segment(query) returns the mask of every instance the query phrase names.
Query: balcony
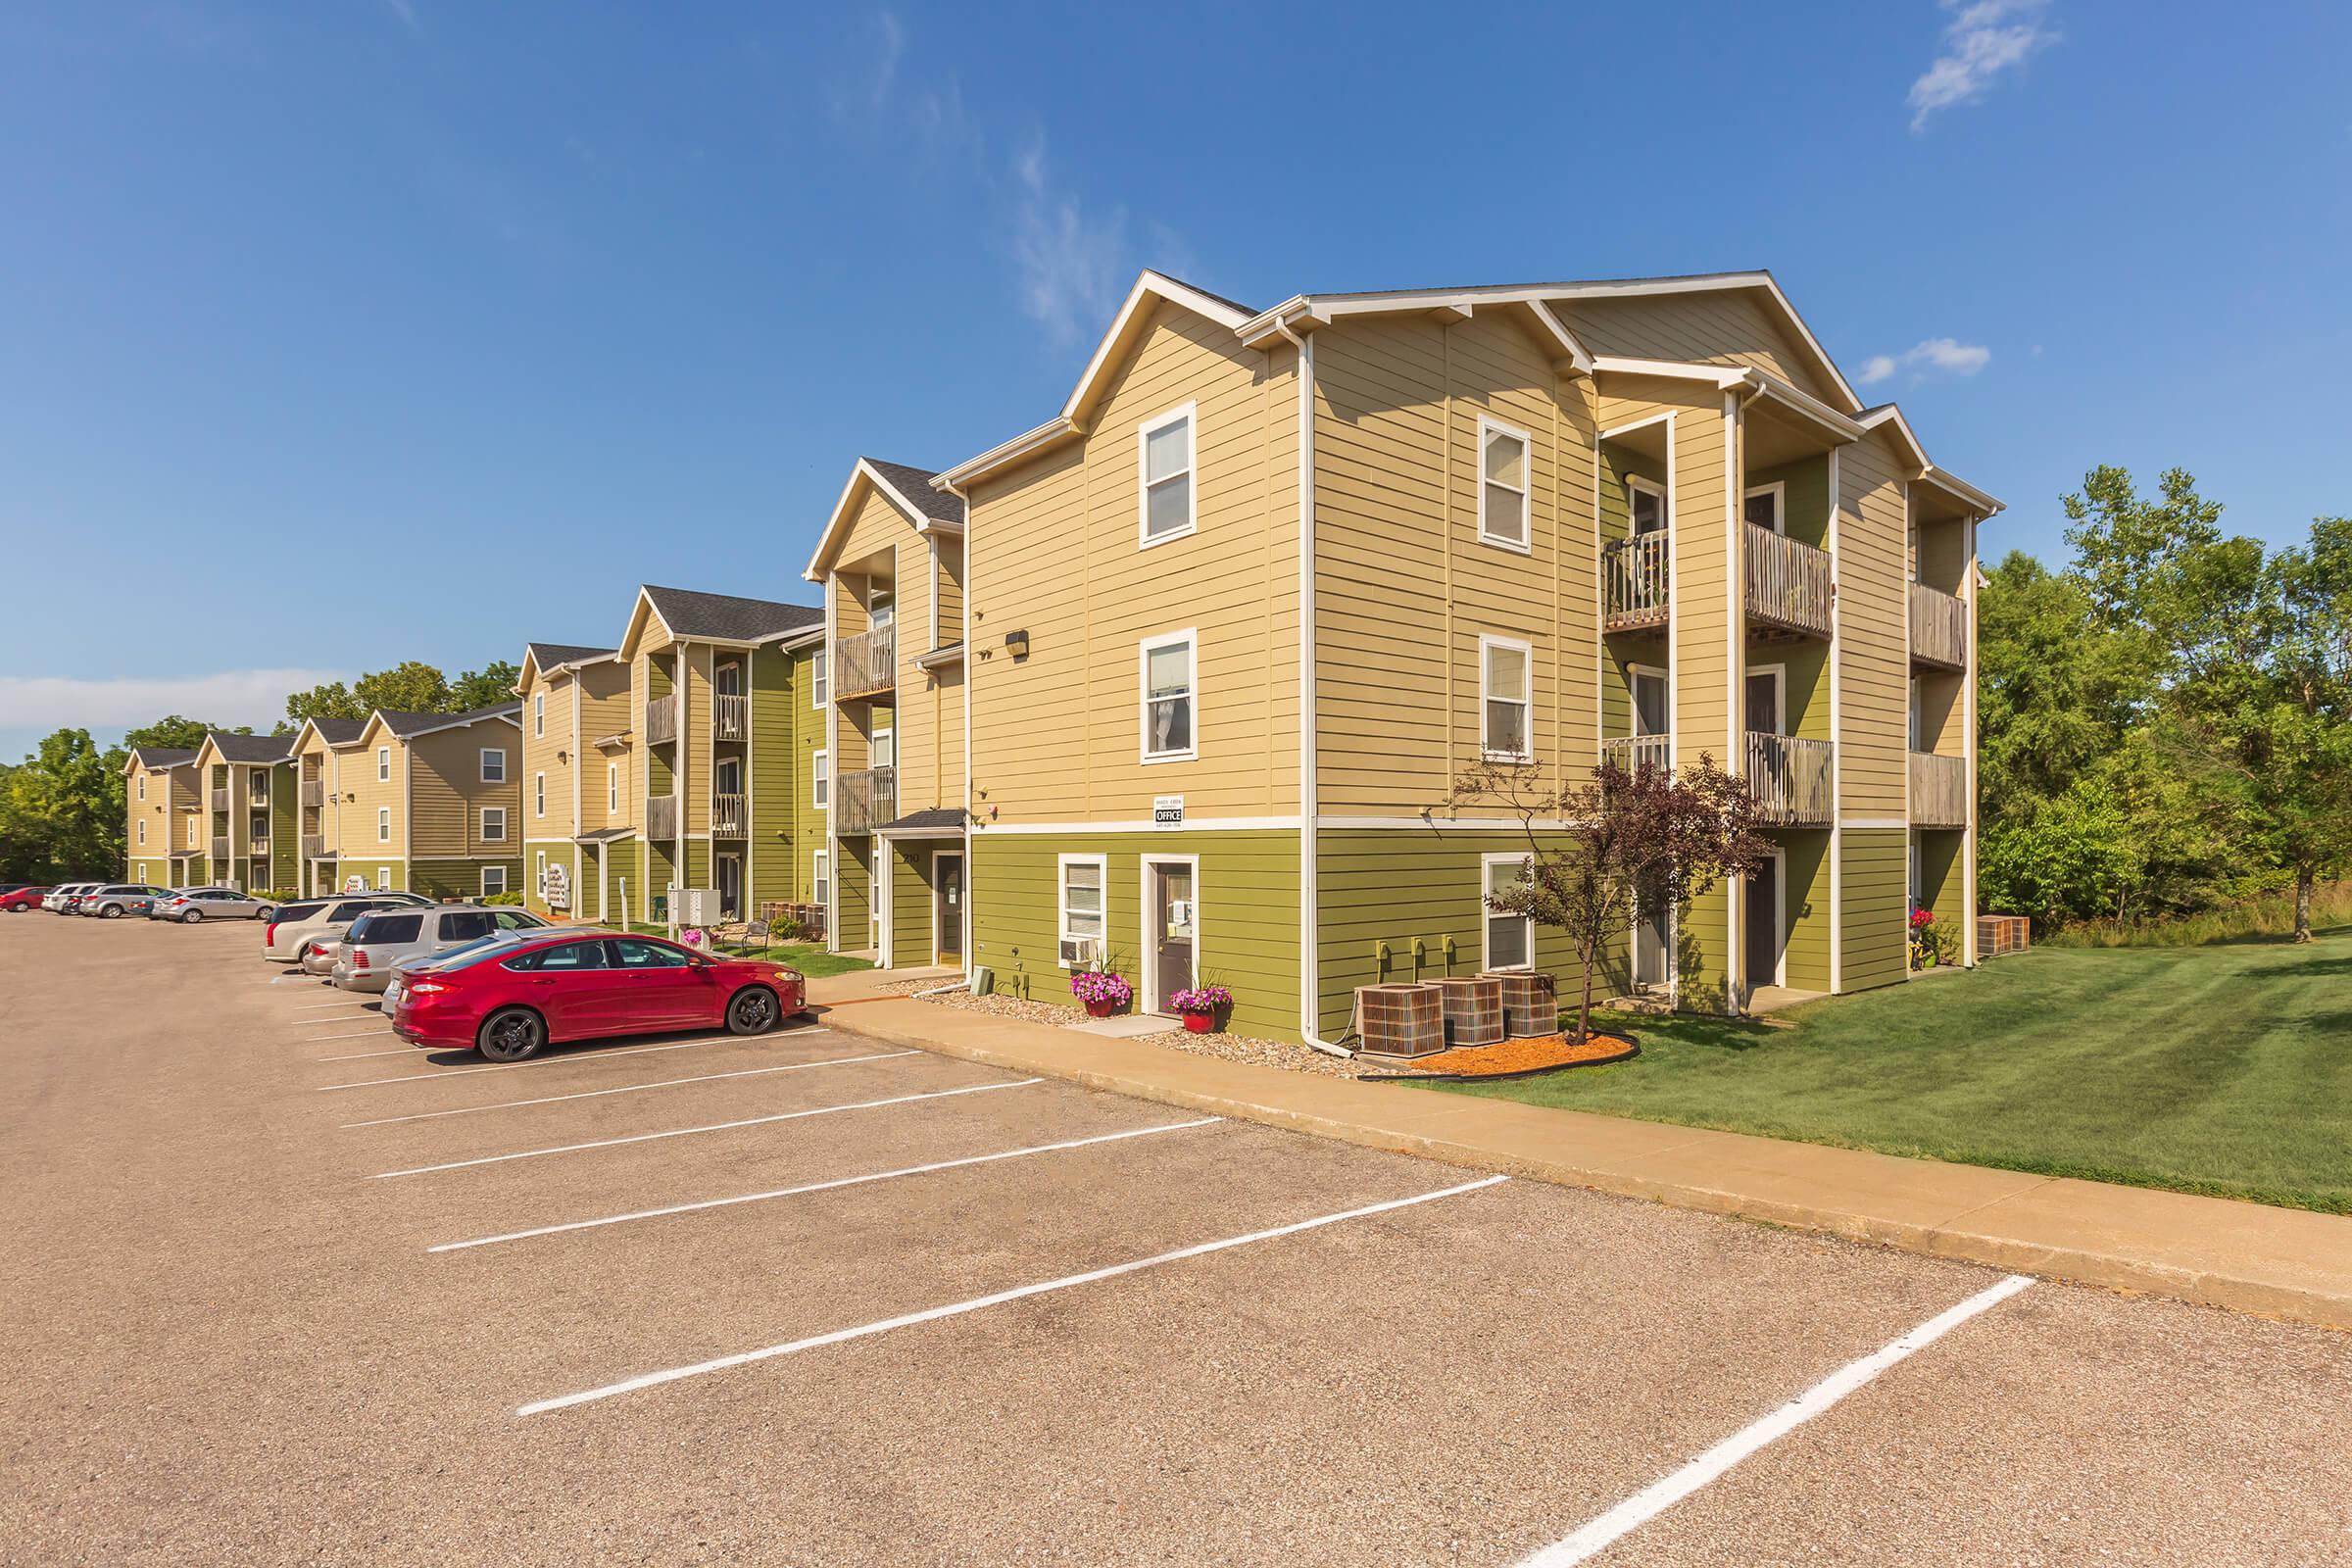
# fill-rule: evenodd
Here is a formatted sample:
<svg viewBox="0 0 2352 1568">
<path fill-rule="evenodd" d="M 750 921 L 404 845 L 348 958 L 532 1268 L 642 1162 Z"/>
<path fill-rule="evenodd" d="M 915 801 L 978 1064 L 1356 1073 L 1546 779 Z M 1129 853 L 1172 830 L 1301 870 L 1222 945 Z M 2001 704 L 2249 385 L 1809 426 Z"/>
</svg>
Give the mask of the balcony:
<svg viewBox="0 0 2352 1568">
<path fill-rule="evenodd" d="M 215 835 L 211 841 L 211 858 L 217 862 L 227 861 L 230 852 L 230 842 L 226 835 Z"/>
<path fill-rule="evenodd" d="M 674 694 L 649 700 L 646 711 L 646 730 L 648 744 L 663 744 L 676 741 L 678 733 L 678 697 Z"/>
<path fill-rule="evenodd" d="M 1742 572 L 1746 614 L 1752 623 L 1787 636 L 1828 639 L 1832 634 L 1831 558 L 1828 552 L 1790 539 L 1755 523 L 1743 522 Z"/>
<path fill-rule="evenodd" d="M 270 825 L 266 818 L 257 818 L 249 824 L 247 839 L 250 854 L 269 854 L 271 835 Z"/>
<path fill-rule="evenodd" d="M 669 841 L 678 838 L 680 826 L 679 798 L 674 794 L 648 796 L 646 800 L 645 836 L 651 841 Z"/>
<path fill-rule="evenodd" d="M 894 692 L 896 657 L 895 622 L 856 635 L 835 639 L 831 663 L 832 697 L 837 700 L 879 697 Z"/>
<path fill-rule="evenodd" d="M 1752 730 L 1745 733 L 1745 776 L 1763 821 L 1776 826 L 1829 826 L 1834 820 L 1834 743 Z"/>
<path fill-rule="evenodd" d="M 300 857 L 305 859 L 316 859 L 324 858 L 325 852 L 323 835 L 316 833 L 307 833 L 300 836 Z"/>
<path fill-rule="evenodd" d="M 1667 626 L 1670 616 L 1669 588 L 1669 535 L 1660 529 L 1612 542 L 1602 548 L 1601 564 L 1604 589 L 1603 629 L 1608 632 L 1652 630 Z"/>
<path fill-rule="evenodd" d="M 1912 662 L 1953 670 L 1966 670 L 1970 639 L 1970 608 L 1961 598 L 1913 581 L 1909 586 L 1909 622 Z"/>
<path fill-rule="evenodd" d="M 1971 804 L 1966 758 L 1912 752 L 1909 757 L 1909 818 L 1914 827 L 1937 829 L 1963 829 L 1969 825 Z"/>
<path fill-rule="evenodd" d="M 836 783 L 831 806 L 836 836 L 866 835 L 899 816 L 895 767 L 882 767 L 844 773 Z"/>
<path fill-rule="evenodd" d="M 1672 738 L 1667 735 L 1642 735 L 1605 739 L 1602 744 L 1602 761 L 1631 774 L 1645 766 L 1662 773 L 1672 773 Z"/>
<path fill-rule="evenodd" d="M 711 719 L 712 739 L 722 741 L 744 741 L 748 736 L 748 699 L 745 695 L 720 693 L 714 696 Z"/>
<path fill-rule="evenodd" d="M 323 781 L 314 778 L 301 781 L 299 796 L 299 804 L 305 808 L 318 808 L 323 805 L 324 797 Z"/>
<path fill-rule="evenodd" d="M 262 775 L 256 774 L 256 784 L 249 789 L 248 800 L 249 806 L 258 808 L 267 808 L 271 803 L 270 791 L 266 778 Z"/>
<path fill-rule="evenodd" d="M 710 830 L 713 835 L 739 837 L 745 835 L 748 816 L 745 797 L 740 794 L 723 794 L 712 797 Z"/>
</svg>

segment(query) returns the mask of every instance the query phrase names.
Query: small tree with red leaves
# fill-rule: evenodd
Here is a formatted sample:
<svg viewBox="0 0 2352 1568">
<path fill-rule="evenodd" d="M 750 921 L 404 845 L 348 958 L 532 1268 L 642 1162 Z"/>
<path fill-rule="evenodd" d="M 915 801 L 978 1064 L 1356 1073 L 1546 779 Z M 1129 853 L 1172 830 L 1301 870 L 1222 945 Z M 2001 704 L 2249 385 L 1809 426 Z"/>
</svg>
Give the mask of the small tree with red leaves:
<svg viewBox="0 0 2352 1568">
<path fill-rule="evenodd" d="M 1448 798 L 1448 809 L 1499 806 L 1519 818 L 1528 848 L 1521 880 L 1484 900 L 1493 912 L 1525 917 L 1567 933 L 1583 970 L 1577 1040 L 1589 1039 L 1594 977 L 1609 940 L 1631 929 L 1638 913 L 1669 906 L 1683 910 L 1722 879 L 1754 871 L 1772 848 L 1760 831 L 1756 805 L 1744 781 L 1718 769 L 1706 754 L 1674 775 L 1645 763 L 1632 772 L 1607 762 L 1593 769 L 1588 781 L 1551 785 L 1534 768 L 1483 762 L 1459 774 Z"/>
</svg>

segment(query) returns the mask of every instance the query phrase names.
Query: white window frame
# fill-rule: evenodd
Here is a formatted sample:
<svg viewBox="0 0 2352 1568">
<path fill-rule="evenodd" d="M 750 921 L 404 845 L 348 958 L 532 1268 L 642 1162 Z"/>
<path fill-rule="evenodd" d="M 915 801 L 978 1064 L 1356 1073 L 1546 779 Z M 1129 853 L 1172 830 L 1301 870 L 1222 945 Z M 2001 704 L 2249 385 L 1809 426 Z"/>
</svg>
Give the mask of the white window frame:
<svg viewBox="0 0 2352 1568">
<path fill-rule="evenodd" d="M 391 808 L 387 806 L 378 808 L 377 818 L 377 843 L 389 843 L 391 839 Z"/>
<path fill-rule="evenodd" d="M 830 765 L 829 749 L 817 749 L 812 753 L 810 794 L 812 808 L 822 811 L 829 810 L 830 793 Z"/>
<path fill-rule="evenodd" d="M 1187 628 L 1139 641 L 1138 652 L 1139 755 L 1144 765 L 1198 760 L 1200 750 L 1202 710 L 1200 691 L 1200 655 L 1198 628 Z M 1181 644 L 1188 646 L 1192 673 L 1186 694 L 1191 706 L 1190 745 L 1182 751 L 1152 752 L 1151 741 L 1151 712 L 1152 701 L 1149 673 L 1151 653 Z"/>
<path fill-rule="evenodd" d="M 812 903 L 830 908 L 832 892 L 830 872 L 830 856 L 828 850 L 821 849 L 812 851 L 810 894 Z"/>
<path fill-rule="evenodd" d="M 1065 970 L 1072 966 L 1059 959 L 1059 943 L 1076 940 L 1096 940 L 1106 959 L 1109 952 L 1110 912 L 1108 901 L 1109 884 L 1106 854 L 1059 854 L 1056 858 L 1056 961 Z M 1097 912 L 1102 929 L 1096 933 L 1075 933 L 1070 929 L 1067 871 L 1072 865 L 1089 865 L 1097 871 L 1101 907 Z"/>
<path fill-rule="evenodd" d="M 1770 867 L 1774 889 L 1774 908 L 1784 930 L 1776 935 L 1777 952 L 1775 972 L 1768 982 L 1751 975 L 1745 978 L 1750 989 L 1762 984 L 1769 984 L 1777 988 L 1786 988 L 1788 949 L 1787 872 L 1785 849 L 1776 848 L 1764 852 L 1760 859 Z M 1740 956 L 1744 964 L 1748 933 L 1744 928 L 1747 921 L 1753 917 L 1753 900 L 1740 899 L 1742 930 L 1740 934 Z"/>
<path fill-rule="evenodd" d="M 545 694 L 544 689 L 533 691 L 533 733 L 535 738 L 543 738 L 546 731 L 545 721 L 546 711 Z"/>
<path fill-rule="evenodd" d="M 507 754 L 505 748 L 480 748 L 479 753 L 479 781 L 486 784 L 502 784 L 507 782 Z M 493 776 L 491 760 L 497 758 L 497 773 Z"/>
<path fill-rule="evenodd" d="M 481 868 L 480 893 L 485 898 L 503 895 L 509 891 L 506 880 L 507 868 L 502 864 L 488 864 Z M 492 885 L 492 878 L 496 877 L 496 886 Z"/>
<path fill-rule="evenodd" d="M 899 760 L 897 755 L 895 717 L 889 725 L 874 725 L 869 740 L 869 765 L 877 767 L 888 766 L 896 769 Z M 887 749 L 889 759 L 887 762 L 871 761 L 872 758 L 883 753 Z"/>
<path fill-rule="evenodd" d="M 390 779 L 390 761 L 391 750 L 387 745 L 377 748 L 376 760 L 377 765 L 377 782 L 388 783 Z"/>
<path fill-rule="evenodd" d="M 546 814 L 546 774 L 544 770 L 534 773 L 534 818 L 544 818 Z"/>
<path fill-rule="evenodd" d="M 1745 502 L 1760 495 L 1770 495 L 1773 499 L 1773 520 L 1770 530 L 1777 535 L 1786 536 L 1788 523 L 1787 509 L 1787 481 L 1777 480 L 1768 483 L 1747 487 L 1742 493 L 1742 517 L 1745 521 Z"/>
<path fill-rule="evenodd" d="M 617 813 L 619 807 L 618 799 L 619 789 L 619 764 L 615 761 L 608 761 L 607 772 L 607 812 L 608 818 Z"/>
<path fill-rule="evenodd" d="M 822 642 L 815 649 L 812 657 L 810 690 L 812 710 L 824 710 L 829 704 L 830 642 Z"/>
<path fill-rule="evenodd" d="M 1532 489 L 1534 443 L 1528 432 L 1483 416 L 1479 420 L 1476 454 L 1477 514 L 1478 536 L 1482 542 L 1524 555 L 1532 555 Z M 1489 483 L 1485 456 L 1490 440 L 1495 435 L 1517 440 L 1522 446 L 1523 484 L 1520 489 L 1521 525 L 1525 538 L 1515 540 L 1490 530 L 1487 508 L 1487 494 Z"/>
<path fill-rule="evenodd" d="M 1789 737 L 1795 736 L 1787 703 L 1787 665 L 1781 662 L 1763 663 L 1748 664 L 1743 672 L 1740 696 L 1740 728 L 1743 734 L 1752 731 L 1745 706 L 1746 700 L 1744 680 L 1768 675 L 1773 679 L 1775 693 L 1774 704 L 1780 730 L 1771 732 Z"/>
<path fill-rule="evenodd" d="M 136 840 L 139 847 L 144 848 L 147 843 L 147 822 L 143 819 L 136 824 Z"/>
<path fill-rule="evenodd" d="M 1533 763 L 1535 754 L 1533 687 L 1535 666 L 1532 642 L 1494 634 L 1481 634 L 1479 641 L 1479 726 L 1481 755 L 1486 760 L 1525 764 Z M 1495 701 L 1511 701 L 1495 697 L 1489 689 L 1490 649 L 1502 648 L 1515 650 L 1522 655 L 1527 689 L 1519 701 L 1525 711 L 1523 728 L 1526 748 L 1522 753 L 1499 751 L 1492 744 L 1489 734 L 1490 704 Z"/>
<path fill-rule="evenodd" d="M 1188 402 L 1139 423 L 1136 430 L 1137 448 L 1138 549 L 1148 549 L 1198 533 L 1199 488 L 1199 433 L 1197 404 Z M 1188 487 L 1187 517 L 1183 526 L 1155 536 L 1149 532 L 1150 510 L 1149 440 L 1152 435 L 1179 421 L 1186 423 L 1187 449 L 1183 473 Z M 1162 483 L 1175 478 L 1176 474 L 1162 475 Z"/>
<path fill-rule="evenodd" d="M 1639 494 L 1648 495 L 1656 500 L 1662 526 L 1656 531 L 1671 536 L 1673 529 L 1673 518 L 1669 502 L 1669 492 L 1665 485 L 1640 474 L 1627 474 L 1624 481 L 1627 497 L 1627 527 L 1629 537 L 1640 537 L 1635 522 L 1634 495 Z"/>
<path fill-rule="evenodd" d="M 1636 739 L 1653 736 L 1671 737 L 1674 729 L 1674 704 L 1670 671 L 1664 666 L 1629 661 L 1625 667 L 1627 674 L 1626 686 L 1629 709 L 1629 735 Z M 1641 720 L 1640 684 L 1645 678 L 1655 680 L 1664 690 L 1665 698 L 1663 706 L 1666 718 L 1666 729 L 1644 733 L 1639 727 Z"/>
<path fill-rule="evenodd" d="M 481 843 L 507 843 L 507 825 L 505 807 L 485 807 L 479 808 L 478 838 Z M 498 831 L 494 835 L 490 830 L 493 815 L 497 818 Z"/>
<path fill-rule="evenodd" d="M 538 851 L 535 859 L 535 884 L 540 902 L 544 905 L 546 901 L 548 858 L 546 851 Z"/>
<path fill-rule="evenodd" d="M 139 801 L 144 802 L 147 797 L 147 779 L 145 774 L 141 773 L 136 778 L 136 794 Z"/>
<path fill-rule="evenodd" d="M 186 848 L 189 852 L 196 852 L 201 846 L 201 816 L 192 814 L 187 817 Z"/>
<path fill-rule="evenodd" d="M 1522 854 L 1487 854 L 1481 856 L 1478 901 L 1482 918 L 1481 935 L 1481 960 L 1483 967 L 1490 971 L 1514 972 L 1533 970 L 1536 966 L 1536 923 L 1532 916 L 1517 917 L 1496 913 L 1486 902 L 1491 885 L 1494 866 L 1503 865 L 1518 871 L 1529 857 Z M 1493 928 L 1494 921 L 1518 919 L 1526 928 L 1526 960 L 1521 964 L 1497 965 L 1492 961 Z"/>
<path fill-rule="evenodd" d="M 390 876 L 391 868 L 387 865 L 377 865 L 375 891 L 390 891 Z"/>
<path fill-rule="evenodd" d="M 743 758 L 730 755 L 713 758 L 712 766 L 712 792 L 714 796 L 742 795 L 746 793 L 743 787 Z M 736 788 L 730 790 L 725 787 L 726 772 L 733 769 Z"/>
</svg>

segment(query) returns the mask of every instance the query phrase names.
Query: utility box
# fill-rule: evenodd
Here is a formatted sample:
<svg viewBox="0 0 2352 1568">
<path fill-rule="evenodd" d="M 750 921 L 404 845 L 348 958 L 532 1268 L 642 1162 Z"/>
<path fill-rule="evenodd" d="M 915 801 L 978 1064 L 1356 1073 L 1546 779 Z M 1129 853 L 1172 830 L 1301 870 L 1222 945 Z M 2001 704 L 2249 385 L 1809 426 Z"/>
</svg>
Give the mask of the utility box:
<svg viewBox="0 0 2352 1568">
<path fill-rule="evenodd" d="M 1421 983 L 1391 983 L 1360 987 L 1356 991 L 1358 1028 L 1365 1052 L 1381 1055 L 1408 1057 L 1439 1054 L 1446 1049 L 1442 993 L 1438 985 Z"/>
<path fill-rule="evenodd" d="M 1473 1047 L 1498 1044 L 1506 1038 L 1502 982 L 1493 974 L 1472 977 L 1446 977 L 1433 982 L 1441 990 L 1446 1036 L 1450 1047 Z"/>
<path fill-rule="evenodd" d="M 720 894 L 717 890 L 672 888 L 670 907 L 676 924 L 686 927 L 708 927 L 721 924 L 723 919 Z"/>
<path fill-rule="evenodd" d="M 1483 977 L 1500 981 L 1500 996 L 1507 1035 L 1513 1038 L 1541 1037 L 1558 1032 L 1560 1027 L 1553 977 L 1548 974 L 1520 971 L 1490 971 Z"/>
</svg>

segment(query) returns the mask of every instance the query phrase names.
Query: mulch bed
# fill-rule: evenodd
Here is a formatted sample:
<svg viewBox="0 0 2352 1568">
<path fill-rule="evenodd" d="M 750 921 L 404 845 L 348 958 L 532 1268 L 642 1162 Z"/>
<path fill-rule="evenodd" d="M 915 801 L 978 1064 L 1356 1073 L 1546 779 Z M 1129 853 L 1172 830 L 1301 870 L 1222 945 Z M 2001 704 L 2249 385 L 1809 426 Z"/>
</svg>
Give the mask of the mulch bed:
<svg viewBox="0 0 2352 1568">
<path fill-rule="evenodd" d="M 1368 1081 L 1400 1080 L 1471 1081 L 1512 1078 L 1573 1067 L 1604 1064 L 1628 1059 L 1640 1054 L 1638 1044 L 1629 1036 L 1595 1033 L 1584 1043 L 1573 1043 L 1563 1034 L 1506 1040 L 1494 1046 L 1452 1049 L 1436 1054 L 1409 1059 L 1361 1057 L 1368 1065 L 1377 1058 L 1384 1067 L 1393 1061 L 1397 1070 L 1364 1075 Z"/>
</svg>

